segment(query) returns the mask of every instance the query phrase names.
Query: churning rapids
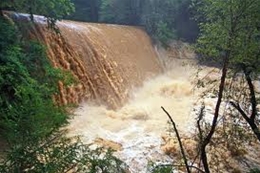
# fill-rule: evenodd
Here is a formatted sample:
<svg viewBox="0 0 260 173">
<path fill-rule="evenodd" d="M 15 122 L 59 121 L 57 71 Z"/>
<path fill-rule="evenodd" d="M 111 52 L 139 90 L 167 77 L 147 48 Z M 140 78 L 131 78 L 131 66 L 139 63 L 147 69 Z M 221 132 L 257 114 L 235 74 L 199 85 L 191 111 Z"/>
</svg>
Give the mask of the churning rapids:
<svg viewBox="0 0 260 173">
<path fill-rule="evenodd" d="M 165 107 L 170 112 L 180 131 L 184 133 L 188 132 L 193 127 L 194 119 L 191 115 L 191 111 L 194 100 L 193 86 L 191 83 L 191 74 L 194 74 L 194 70 L 192 66 L 188 65 L 183 65 L 181 60 L 175 59 L 172 67 L 163 74 L 145 81 L 142 87 L 134 89 L 131 94 L 131 99 L 121 108 L 115 111 L 109 110 L 104 106 L 96 106 L 89 103 L 82 103 L 75 112 L 75 116 L 71 121 L 69 126 L 70 136 L 81 135 L 81 139 L 87 143 L 92 143 L 98 139 L 102 139 L 112 141 L 120 145 L 121 149 L 115 153 L 117 156 L 128 164 L 131 172 L 136 173 L 146 172 L 146 168 L 149 161 L 164 163 L 170 163 L 171 159 L 161 151 L 162 140 L 161 136 L 169 130 L 168 118 L 162 110 L 161 106 Z"/>
</svg>

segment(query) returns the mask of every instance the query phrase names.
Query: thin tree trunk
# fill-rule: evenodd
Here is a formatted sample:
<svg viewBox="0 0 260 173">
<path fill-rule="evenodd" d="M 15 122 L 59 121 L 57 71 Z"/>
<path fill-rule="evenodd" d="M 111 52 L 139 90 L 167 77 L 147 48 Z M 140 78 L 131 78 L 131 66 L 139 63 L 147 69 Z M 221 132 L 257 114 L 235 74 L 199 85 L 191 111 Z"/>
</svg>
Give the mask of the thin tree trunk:
<svg viewBox="0 0 260 173">
<path fill-rule="evenodd" d="M 254 86 L 252 82 L 252 80 L 250 76 L 250 72 L 247 72 L 245 68 L 243 69 L 244 71 L 245 77 L 249 88 L 250 94 L 250 100 L 252 108 L 252 112 L 250 118 L 251 120 L 255 120 L 255 119 L 257 112 L 256 108 L 257 104 L 256 98 L 255 95 L 255 91 Z"/>
<path fill-rule="evenodd" d="M 250 121 L 248 121 L 249 124 L 252 130 L 256 136 L 260 143 L 260 132 L 256 124 L 255 125 L 255 120 L 257 113 L 257 103 L 256 99 L 254 86 L 252 80 L 250 76 L 250 72 L 247 72 L 245 68 L 244 67 L 244 71 L 248 86 L 249 86 L 250 95 L 250 99 L 252 110 L 250 118 L 249 116 Z"/>
<path fill-rule="evenodd" d="M 218 98 L 215 109 L 214 116 L 211 127 L 210 131 L 207 136 L 206 136 L 202 142 L 200 147 L 201 157 L 202 162 L 206 173 L 210 173 L 210 169 L 209 168 L 207 156 L 206 149 L 207 145 L 209 144 L 214 133 L 216 128 L 219 115 L 220 105 L 221 105 L 224 89 L 227 72 L 228 64 L 228 60 L 230 55 L 230 51 L 229 50 L 226 54 L 224 61 L 223 67 L 222 70 L 221 83 L 220 81 L 219 89 Z"/>
<path fill-rule="evenodd" d="M 250 76 L 250 72 L 246 71 L 245 67 L 243 70 L 245 75 L 246 80 L 249 88 L 250 94 L 250 99 L 252 110 L 251 115 L 247 115 L 245 111 L 240 107 L 239 103 L 236 103 L 232 101 L 230 102 L 232 106 L 238 110 L 238 111 L 247 122 L 250 126 L 253 132 L 256 136 L 259 142 L 260 142 L 260 131 L 255 122 L 255 120 L 257 113 L 257 108 L 256 110 L 257 103 L 255 95 L 255 91 L 254 86 L 252 82 L 252 80 Z"/>
<path fill-rule="evenodd" d="M 3 18 L 4 14 L 3 9 L 1 7 L 0 10 L 0 16 L 2 16 Z"/>
<path fill-rule="evenodd" d="M 253 132 L 256 136 L 259 142 L 260 142 L 260 132 L 257 126 L 254 121 L 250 120 L 248 123 L 250 126 Z"/>
<path fill-rule="evenodd" d="M 260 143 L 260 132 L 257 126 L 254 121 L 255 120 L 251 120 L 245 112 L 240 106 L 239 104 L 232 101 L 230 101 L 230 103 L 233 107 L 237 109 L 238 111 L 247 122 L 250 126 L 250 127 L 256 136 Z"/>
</svg>

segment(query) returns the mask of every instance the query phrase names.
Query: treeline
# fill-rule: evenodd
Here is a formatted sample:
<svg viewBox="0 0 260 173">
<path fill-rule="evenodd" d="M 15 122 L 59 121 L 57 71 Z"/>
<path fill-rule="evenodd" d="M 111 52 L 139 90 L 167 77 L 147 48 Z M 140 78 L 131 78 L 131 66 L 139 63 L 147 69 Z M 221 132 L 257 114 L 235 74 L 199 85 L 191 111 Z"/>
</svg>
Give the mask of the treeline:
<svg viewBox="0 0 260 173">
<path fill-rule="evenodd" d="M 190 9 L 191 0 L 74 0 L 75 8 L 75 12 L 67 18 L 69 19 L 82 21 L 89 22 L 96 22 L 117 24 L 138 26 L 142 27 L 156 40 L 158 40 L 165 44 L 167 44 L 169 40 L 174 39 L 180 39 L 191 42 L 195 40 L 198 34 L 198 27 L 196 22 L 192 19 L 193 14 L 191 8 Z"/>
</svg>

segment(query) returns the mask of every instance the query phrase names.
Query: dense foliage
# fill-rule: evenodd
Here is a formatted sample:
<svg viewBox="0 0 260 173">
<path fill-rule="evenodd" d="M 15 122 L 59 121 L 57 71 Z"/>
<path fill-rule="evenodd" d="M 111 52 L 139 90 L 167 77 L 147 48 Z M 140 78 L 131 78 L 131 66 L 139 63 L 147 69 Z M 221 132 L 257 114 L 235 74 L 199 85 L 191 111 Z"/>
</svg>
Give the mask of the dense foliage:
<svg viewBox="0 0 260 173">
<path fill-rule="evenodd" d="M 36 0 L 32 1 L 24 0 L 15 1 L 5 0 L 1 0 L 0 5 L 0 10 L 11 10 L 19 12 L 29 13 L 30 15 L 31 20 L 33 21 L 33 14 L 44 15 L 47 19 L 48 25 L 51 27 L 55 27 L 55 24 L 56 20 L 59 20 L 70 14 L 70 13 L 74 11 L 74 7 L 73 2 L 72 4 L 70 0 Z"/>
<path fill-rule="evenodd" d="M 1 92 L 0 97 L 0 122 L 1 134 L 8 143 L 13 152 L 11 153 L 22 154 L 20 156 L 32 149 L 31 147 L 39 146 L 44 139 L 49 136 L 65 123 L 66 123 L 67 115 L 64 109 L 54 105 L 51 95 L 57 93 L 57 81 L 61 80 L 60 75 L 61 71 L 53 69 L 47 60 L 44 49 L 40 44 L 20 39 L 18 30 L 6 18 L 1 18 L 1 24 L 0 31 L 1 35 L 0 42 L 1 49 L 0 60 L 0 74 L 1 72 L 0 85 Z"/>
<path fill-rule="evenodd" d="M 201 35 L 198 40 L 197 49 L 199 52 L 208 57 L 217 59 L 218 58 L 224 57 L 224 53 L 230 51 L 230 65 L 234 68 L 238 68 L 243 65 L 250 65 L 250 68 L 257 70 L 258 67 L 252 67 L 260 63 L 259 56 L 260 32 L 259 27 L 260 17 L 260 13 L 258 8 L 259 4 L 259 1 L 244 1 L 240 0 L 221 2 L 223 1 L 214 1 L 204 0 L 202 1 L 195 1 L 196 6 L 200 14 L 200 19 L 204 18 L 200 26 L 201 31 Z"/>
<path fill-rule="evenodd" d="M 75 12 L 71 14 L 68 18 L 72 20 L 76 20 L 92 22 L 97 22 L 99 19 L 99 12 L 101 0 L 72 0 L 75 6 Z"/>
<path fill-rule="evenodd" d="M 61 72 L 51 67 L 46 58 L 44 49 L 40 44 L 27 41 L 20 41 L 19 35 L 16 29 L 8 20 L 1 18 L 1 29 L 0 27 L 1 38 L 0 45 L 1 43 L 0 66 L 1 76 L 0 80 L 1 96 L 0 100 L 1 108 L 1 130 L 10 143 L 15 144 L 22 144 L 27 141 L 26 137 L 32 137 L 38 140 L 44 137 L 62 125 L 66 120 L 66 115 L 64 110 L 55 106 L 50 95 L 57 93 L 56 82 L 61 79 Z"/>
</svg>

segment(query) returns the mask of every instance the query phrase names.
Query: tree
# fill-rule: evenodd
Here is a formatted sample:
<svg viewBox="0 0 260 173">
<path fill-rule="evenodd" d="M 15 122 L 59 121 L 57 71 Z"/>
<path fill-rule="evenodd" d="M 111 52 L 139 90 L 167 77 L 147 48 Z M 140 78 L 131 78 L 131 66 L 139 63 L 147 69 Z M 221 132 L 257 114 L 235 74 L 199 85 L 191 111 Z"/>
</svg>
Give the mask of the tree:
<svg viewBox="0 0 260 173">
<path fill-rule="evenodd" d="M 260 32 L 259 27 L 260 17 L 260 13 L 259 9 L 260 1 L 256 0 L 229 0 L 225 1 L 217 0 L 202 0 L 194 1 L 193 2 L 203 19 L 201 25 L 200 23 L 201 34 L 198 40 L 197 50 L 201 55 L 213 58 L 222 65 L 222 73 L 221 80 L 218 91 L 218 99 L 216 104 L 214 116 L 209 132 L 203 137 L 200 148 L 200 153 L 205 170 L 206 173 L 210 172 L 207 160 L 206 148 L 215 132 L 218 123 L 220 105 L 222 101 L 225 90 L 228 69 L 236 73 L 242 72 L 246 78 L 250 95 L 249 103 L 244 103 L 244 106 L 247 105 L 252 108 L 250 115 L 246 114 L 241 108 L 239 102 L 236 98 L 232 98 L 235 102 L 232 101 L 232 105 L 239 111 L 251 127 L 251 128 L 259 140 L 259 130 L 256 125 L 256 121 L 257 113 L 256 109 L 257 101 L 255 97 L 255 92 L 254 87 L 252 84 L 252 77 L 259 73 L 259 66 L 255 66 L 257 62 L 259 65 L 260 57 L 259 45 L 260 41 L 259 36 Z"/>
<path fill-rule="evenodd" d="M 10 9 L 14 11 L 19 12 L 29 13 L 30 15 L 31 21 L 33 21 L 33 14 L 44 15 L 47 19 L 48 24 L 53 27 L 56 21 L 61 19 L 68 15 L 72 12 L 74 11 L 74 6 L 71 2 L 70 0 L 46 0 L 48 1 L 42 0 L 36 0 L 32 1 L 24 0 L 14 1 L 4 0 L 0 2 L 0 9 L 2 14 L 2 10 L 8 9 L 9 10 Z"/>
<path fill-rule="evenodd" d="M 194 18 L 195 12 L 193 8 L 191 8 L 191 6 L 192 0 L 183 0 L 178 7 L 175 22 L 176 35 L 181 39 L 185 41 L 193 43 L 196 41 L 199 31 L 199 29 L 198 24 Z"/>
<path fill-rule="evenodd" d="M 67 17 L 68 19 L 81 21 L 92 22 L 98 22 L 99 20 L 99 11 L 101 0 L 73 0 L 73 2 L 75 5 L 75 12 L 71 14 L 71 15 Z"/>
<path fill-rule="evenodd" d="M 103 0 L 101 1 L 100 14 L 100 22 L 113 23 L 120 24 L 133 25 L 137 25 L 139 24 L 141 8 L 142 3 L 141 0 Z"/>
<path fill-rule="evenodd" d="M 8 20 L 2 17 L 0 17 L 1 22 L 0 33 L 1 33 L 0 46 L 1 51 L 0 56 L 0 71 L 1 75 L 0 80 L 0 125 L 1 135 L 8 143 L 11 150 L 10 154 L 17 150 L 14 160 L 21 156 L 27 151 L 31 150 L 35 147 L 40 146 L 42 141 L 66 123 L 67 119 L 67 114 L 63 108 L 57 106 L 53 103 L 51 95 L 57 92 L 57 84 L 58 80 L 63 80 L 59 76 L 60 71 L 53 69 L 50 64 L 43 48 L 40 44 L 23 40 L 21 41 L 19 32 L 15 26 Z M 22 169 L 26 167 L 20 159 L 21 163 L 17 159 L 17 164 L 20 163 L 20 168 Z M 40 73 L 34 75 L 35 69 Z M 34 64 L 37 68 L 32 70 Z M 34 62 L 38 60 L 38 64 Z"/>
</svg>

